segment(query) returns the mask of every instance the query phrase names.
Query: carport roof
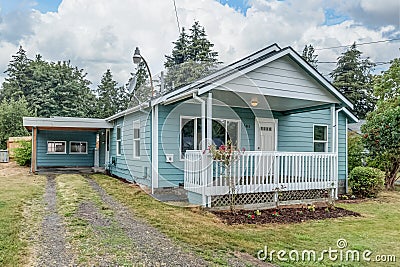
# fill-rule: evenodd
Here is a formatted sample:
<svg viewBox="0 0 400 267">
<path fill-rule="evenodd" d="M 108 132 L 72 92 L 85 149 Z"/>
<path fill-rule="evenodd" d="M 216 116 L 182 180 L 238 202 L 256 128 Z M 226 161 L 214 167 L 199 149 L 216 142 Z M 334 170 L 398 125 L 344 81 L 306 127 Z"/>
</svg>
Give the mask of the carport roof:
<svg viewBox="0 0 400 267">
<path fill-rule="evenodd" d="M 33 128 L 31 127 L 36 127 L 40 129 L 69 130 L 95 130 L 107 128 L 113 128 L 113 124 L 109 123 L 103 119 L 84 118 L 70 117 L 53 117 L 49 118 L 31 117 L 23 117 L 23 126 L 29 130 Z"/>
</svg>

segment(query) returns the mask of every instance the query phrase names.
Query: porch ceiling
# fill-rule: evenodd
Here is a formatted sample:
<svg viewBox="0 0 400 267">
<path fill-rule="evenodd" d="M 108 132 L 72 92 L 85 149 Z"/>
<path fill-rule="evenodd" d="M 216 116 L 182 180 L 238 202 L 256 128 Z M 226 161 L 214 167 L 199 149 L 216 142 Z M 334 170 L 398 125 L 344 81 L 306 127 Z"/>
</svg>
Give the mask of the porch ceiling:
<svg viewBox="0 0 400 267">
<path fill-rule="evenodd" d="M 225 91 L 221 90 L 213 90 L 213 98 L 217 103 L 224 104 L 231 107 L 237 107 L 257 109 L 279 111 L 285 111 L 304 108 L 323 105 L 328 104 L 327 102 L 315 101 L 299 99 L 283 97 L 271 96 L 260 95 L 248 93 L 234 92 Z M 256 100 L 258 103 L 257 107 L 251 106 L 252 100 Z"/>
</svg>

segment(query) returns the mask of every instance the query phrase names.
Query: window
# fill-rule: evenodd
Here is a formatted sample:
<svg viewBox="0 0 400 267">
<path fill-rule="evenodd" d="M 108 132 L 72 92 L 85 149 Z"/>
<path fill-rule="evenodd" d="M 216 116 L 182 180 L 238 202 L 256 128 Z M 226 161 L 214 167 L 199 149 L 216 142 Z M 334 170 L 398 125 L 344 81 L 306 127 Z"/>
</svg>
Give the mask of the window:
<svg viewBox="0 0 400 267">
<path fill-rule="evenodd" d="M 213 143 L 218 147 L 222 145 L 222 144 L 226 144 L 229 140 L 234 146 L 239 146 L 239 123 L 238 121 L 228 120 L 217 120 L 217 119 L 212 121 L 212 135 Z"/>
<path fill-rule="evenodd" d="M 187 118 L 181 117 L 181 157 L 183 160 L 184 155 L 187 150 L 198 150 L 202 149 L 201 144 L 202 139 L 201 120 L 200 118 Z M 216 119 L 212 121 L 212 135 L 213 143 L 218 147 L 222 145 L 222 144 L 226 144 L 228 140 L 231 140 L 233 144 L 238 146 L 239 136 L 239 121 L 229 120 L 218 120 Z"/>
<path fill-rule="evenodd" d="M 133 157 L 136 158 L 140 158 L 140 121 L 135 121 L 133 124 Z"/>
<path fill-rule="evenodd" d="M 47 153 L 50 154 L 66 154 L 66 142 L 64 141 L 47 141 Z"/>
<path fill-rule="evenodd" d="M 122 136 L 121 127 L 119 126 L 117 126 L 116 133 L 117 137 L 116 135 L 116 145 L 117 155 L 119 156 L 121 155 L 122 143 Z"/>
<path fill-rule="evenodd" d="M 73 154 L 86 154 L 88 153 L 87 148 L 87 142 L 74 141 L 70 141 L 70 153 Z"/>
<path fill-rule="evenodd" d="M 328 140 L 327 136 L 328 130 L 327 132 L 328 128 L 326 125 L 314 125 L 313 141 L 314 145 L 314 152 L 327 152 L 327 148 Z"/>
<path fill-rule="evenodd" d="M 201 119 L 197 118 L 181 118 L 181 158 L 184 158 L 184 153 L 185 155 L 186 150 L 195 150 L 200 149 L 200 145 L 199 142 L 201 142 L 202 138 L 201 133 L 202 135 L 201 126 Z"/>
</svg>

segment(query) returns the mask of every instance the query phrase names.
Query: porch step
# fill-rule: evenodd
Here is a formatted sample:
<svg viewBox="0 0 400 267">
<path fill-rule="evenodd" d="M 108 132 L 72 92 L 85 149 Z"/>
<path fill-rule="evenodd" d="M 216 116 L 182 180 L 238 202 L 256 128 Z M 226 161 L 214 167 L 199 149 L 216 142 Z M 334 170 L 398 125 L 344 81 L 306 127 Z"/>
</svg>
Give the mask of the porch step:
<svg viewBox="0 0 400 267">
<path fill-rule="evenodd" d="M 160 201 L 165 202 L 186 202 L 188 203 L 187 191 L 182 187 L 173 187 L 169 188 L 160 188 L 154 189 L 154 194 L 150 194 L 152 196 Z"/>
</svg>

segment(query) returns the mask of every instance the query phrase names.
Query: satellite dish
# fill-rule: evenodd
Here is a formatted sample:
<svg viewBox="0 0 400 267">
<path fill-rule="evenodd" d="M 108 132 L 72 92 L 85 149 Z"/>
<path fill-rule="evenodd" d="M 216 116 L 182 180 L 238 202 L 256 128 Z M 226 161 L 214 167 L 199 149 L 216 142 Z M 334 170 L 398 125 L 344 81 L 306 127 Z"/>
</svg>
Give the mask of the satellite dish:
<svg viewBox="0 0 400 267">
<path fill-rule="evenodd" d="M 135 73 L 130 80 L 128 84 L 128 90 L 129 94 L 131 94 L 135 88 L 137 83 L 137 77 Z"/>
</svg>

